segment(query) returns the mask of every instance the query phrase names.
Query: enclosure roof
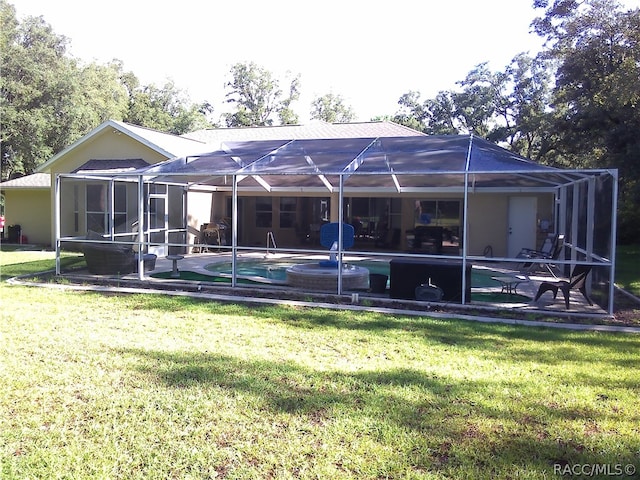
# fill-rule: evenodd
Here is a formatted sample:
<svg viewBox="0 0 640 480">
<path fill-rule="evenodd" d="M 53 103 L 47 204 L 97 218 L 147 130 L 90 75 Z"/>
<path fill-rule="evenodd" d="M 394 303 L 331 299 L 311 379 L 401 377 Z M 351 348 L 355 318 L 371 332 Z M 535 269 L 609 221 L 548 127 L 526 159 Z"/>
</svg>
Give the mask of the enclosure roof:
<svg viewBox="0 0 640 480">
<path fill-rule="evenodd" d="M 401 192 L 428 187 L 437 188 L 458 187 L 464 184 L 466 173 L 471 174 L 474 188 L 550 188 L 583 178 L 584 173 L 543 166 L 511 152 L 493 143 L 474 136 L 449 135 L 438 136 L 311 139 L 226 142 L 220 150 L 187 157 L 176 158 L 132 172 L 156 181 L 178 181 L 222 187 L 230 187 L 229 177 L 237 176 L 239 188 L 272 190 L 325 189 L 336 191 L 342 176 L 345 188 L 387 189 Z"/>
</svg>

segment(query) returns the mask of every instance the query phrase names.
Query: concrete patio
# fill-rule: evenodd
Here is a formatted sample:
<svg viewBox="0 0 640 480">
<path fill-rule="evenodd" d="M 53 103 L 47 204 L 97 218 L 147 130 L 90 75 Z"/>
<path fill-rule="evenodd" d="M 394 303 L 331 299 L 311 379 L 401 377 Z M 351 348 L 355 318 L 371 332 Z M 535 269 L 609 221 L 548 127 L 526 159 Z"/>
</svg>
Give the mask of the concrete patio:
<svg viewBox="0 0 640 480">
<path fill-rule="evenodd" d="M 499 276 L 508 276 L 519 280 L 514 293 L 532 299 L 526 302 L 489 302 L 472 300 L 464 306 L 469 308 L 478 307 L 494 309 L 498 311 L 510 311 L 521 314 L 584 315 L 600 317 L 607 316 L 607 312 L 596 304 L 590 307 L 579 291 L 570 291 L 570 309 L 566 310 L 562 293 L 558 291 L 558 295 L 555 300 L 551 292 L 545 292 L 537 302 L 532 302 L 540 284 L 545 281 L 555 281 L 563 278 L 555 278 L 547 272 L 522 272 L 517 269 L 518 265 L 505 265 L 498 267 L 494 264 L 481 265 L 476 262 L 473 267 L 476 271 L 499 272 Z M 211 278 L 212 283 L 218 274 L 206 268 L 210 264 L 231 262 L 231 255 L 227 253 L 195 253 L 182 255 L 183 259 L 177 260 L 177 266 L 180 272 L 190 272 Z M 166 257 L 158 257 L 153 271 L 145 272 L 144 280 L 151 287 L 165 285 L 183 286 L 209 282 L 204 281 L 182 280 L 178 278 L 157 278 L 158 274 L 173 272 L 173 261 Z M 301 255 L 271 254 L 267 255 L 263 252 L 252 252 L 238 255 L 238 262 L 257 260 L 314 260 L 325 259 L 327 255 Z M 254 282 L 251 288 L 272 291 L 274 299 L 286 292 L 307 293 L 311 295 L 314 291 L 291 287 L 281 282 L 265 282 Z M 389 297 L 388 290 L 383 294 L 361 290 L 345 292 L 346 297 L 357 292 L 359 300 L 373 299 L 395 301 Z M 479 286 L 471 285 L 472 294 L 481 293 L 493 294 L 503 292 L 504 285 L 497 281 L 494 286 Z M 346 256 L 344 263 L 371 260 L 371 258 Z M 121 279 L 138 280 L 137 272 L 123 277 Z M 229 294 L 233 295 L 232 287 L 217 283 L 216 287 L 229 289 Z M 444 307 L 448 305 L 455 309 L 463 305 L 441 303 Z M 425 304 L 425 302 L 403 300 L 403 303 Z M 374 260 L 381 260 L 378 256 Z"/>
</svg>

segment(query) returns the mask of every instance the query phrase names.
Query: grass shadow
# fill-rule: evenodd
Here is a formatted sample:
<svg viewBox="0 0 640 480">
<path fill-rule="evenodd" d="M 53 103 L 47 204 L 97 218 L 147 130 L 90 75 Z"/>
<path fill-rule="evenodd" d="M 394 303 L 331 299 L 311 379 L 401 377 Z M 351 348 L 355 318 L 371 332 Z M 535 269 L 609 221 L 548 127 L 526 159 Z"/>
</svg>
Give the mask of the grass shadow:
<svg viewBox="0 0 640 480">
<path fill-rule="evenodd" d="M 214 302 L 202 298 L 150 295 L 133 295 L 129 299 L 132 309 L 138 310 L 177 311 L 201 312 L 206 314 L 251 316 L 271 323 L 295 328 L 304 331 L 333 329 L 338 330 L 361 331 L 381 335 L 398 332 L 428 344 L 454 346 L 459 349 L 474 350 L 490 356 L 498 361 L 533 363 L 551 365 L 559 365 L 572 362 L 583 362 L 589 358 L 596 359 L 601 365 L 612 369 L 632 365 L 639 360 L 640 344 L 640 335 L 597 332 L 585 332 L 543 327 L 469 322 L 458 319 L 433 319 L 427 314 L 423 317 L 407 316 L 373 312 L 358 312 L 294 306 L 244 304 L 225 302 Z"/>
<path fill-rule="evenodd" d="M 264 413 L 267 422 L 271 415 L 293 415 L 307 420 L 310 428 L 322 424 L 316 435 L 334 435 L 335 422 L 348 421 L 354 438 L 367 437 L 398 451 L 400 456 L 412 456 L 415 463 L 426 470 L 443 472 L 465 466 L 476 468 L 488 463 L 504 472 L 516 466 L 524 470 L 546 472 L 554 464 L 632 462 L 634 458 L 631 452 L 640 447 L 639 441 L 621 441 L 612 451 L 604 452 L 592 438 L 576 436 L 559 436 L 554 426 L 558 421 L 588 423 L 600 413 L 577 406 L 554 405 L 537 398 L 524 396 L 511 404 L 498 402 L 488 395 L 508 386 L 483 381 L 461 380 L 411 369 L 395 369 L 349 373 L 306 368 L 291 362 L 243 359 L 206 353 L 172 352 L 129 349 L 116 352 L 138 358 L 134 369 L 169 389 L 221 390 L 231 397 L 249 397 L 258 402 L 254 406 Z M 513 390 L 527 391 L 526 384 L 515 379 L 508 387 Z M 396 438 L 406 439 L 403 443 L 395 443 Z M 347 443 L 354 440 L 337 439 Z"/>
<path fill-rule="evenodd" d="M 26 275 L 33 275 L 34 279 L 44 272 L 50 271 L 55 269 L 55 260 L 47 259 L 41 260 L 34 260 L 26 262 L 3 265 L 0 272 L 0 281 L 5 281 L 10 278 Z M 61 269 L 66 270 L 76 269 L 85 265 L 84 257 L 80 256 L 62 256 L 60 260 Z"/>
</svg>

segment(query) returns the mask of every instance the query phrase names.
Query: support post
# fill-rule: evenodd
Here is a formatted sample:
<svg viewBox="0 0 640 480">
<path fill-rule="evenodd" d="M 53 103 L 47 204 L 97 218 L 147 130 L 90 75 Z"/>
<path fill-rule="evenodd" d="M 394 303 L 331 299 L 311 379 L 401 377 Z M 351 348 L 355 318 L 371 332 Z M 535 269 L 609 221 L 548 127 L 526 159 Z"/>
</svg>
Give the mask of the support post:
<svg viewBox="0 0 640 480">
<path fill-rule="evenodd" d="M 236 174 L 233 174 L 232 189 L 232 287 L 237 287 L 237 244 L 238 240 L 237 236 L 238 218 L 238 179 Z"/>
<path fill-rule="evenodd" d="M 60 216 L 61 216 L 60 207 L 61 202 L 60 200 L 61 190 L 60 188 L 61 184 L 60 175 L 56 173 L 54 185 L 54 219 L 55 241 L 55 265 L 56 275 L 61 275 L 61 261 L 60 257 L 61 251 L 60 239 L 61 235 Z"/>
<path fill-rule="evenodd" d="M 464 178 L 464 190 L 463 213 L 463 230 L 462 263 L 462 274 L 461 301 L 462 305 L 466 305 L 466 283 L 471 280 L 466 278 L 466 273 L 468 238 L 468 207 L 469 185 L 469 171 L 473 140 L 473 133 L 470 137 L 465 167 Z"/>
<path fill-rule="evenodd" d="M 138 175 L 138 203 L 137 207 L 138 211 L 138 233 L 137 237 L 138 253 L 137 257 L 138 269 L 138 279 L 143 281 L 144 275 L 144 230 L 148 227 L 144 217 L 144 207 L 145 203 L 144 192 L 144 180 L 142 175 Z"/>
<path fill-rule="evenodd" d="M 338 211 L 339 215 L 338 224 L 338 264 L 337 287 L 337 294 L 342 295 L 342 277 L 343 253 L 343 233 L 344 211 L 343 199 L 344 187 L 344 177 L 342 173 L 339 178 L 339 196 Z"/>
<path fill-rule="evenodd" d="M 617 207 L 616 209 L 618 198 L 618 170 L 616 169 L 610 172 L 613 178 L 612 183 L 612 200 L 611 223 L 610 230 L 611 228 L 611 254 L 610 259 L 611 263 L 609 285 L 609 294 L 608 313 L 613 316 L 614 308 L 615 282 L 615 263 L 616 253 L 617 231 Z"/>
</svg>

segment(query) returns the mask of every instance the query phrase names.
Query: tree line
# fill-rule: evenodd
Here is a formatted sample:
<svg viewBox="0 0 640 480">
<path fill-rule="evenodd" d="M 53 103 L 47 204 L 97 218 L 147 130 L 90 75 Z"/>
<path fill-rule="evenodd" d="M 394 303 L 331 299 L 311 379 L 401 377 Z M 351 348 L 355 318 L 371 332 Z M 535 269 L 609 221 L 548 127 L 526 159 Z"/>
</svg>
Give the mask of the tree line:
<svg viewBox="0 0 640 480">
<path fill-rule="evenodd" d="M 410 91 L 400 96 L 396 113 L 383 113 L 371 120 L 390 120 L 429 134 L 474 134 L 498 143 L 534 161 L 548 165 L 573 168 L 618 168 L 620 172 L 618 237 L 621 244 L 640 241 L 640 91 L 640 9 L 626 9 L 612 0 L 533 0 L 533 6 L 540 14 L 530 25 L 546 42 L 538 55 L 518 54 L 502 71 L 492 71 L 485 62 L 474 67 L 455 87 L 423 100 L 419 91 Z M 39 165 L 108 118 L 177 134 L 210 127 L 261 126 L 299 123 L 294 107 L 300 96 L 300 76 L 279 80 L 270 71 L 254 63 L 239 63 L 231 67 L 225 87 L 225 100 L 232 111 L 219 114 L 216 121 L 211 103 L 192 104 L 185 92 L 169 81 L 162 86 L 144 85 L 118 59 L 104 65 L 93 63 L 85 64 L 67 54 L 68 39 L 55 33 L 42 17 L 27 17 L 22 23 L 17 20 L 14 7 L 5 0 L 0 0 L 1 97 L 0 116 L 2 179 L 33 172 Z M 356 114 L 341 96 L 331 93 L 315 98 L 310 107 L 311 118 L 334 122 L 351 122 Z"/>
</svg>

